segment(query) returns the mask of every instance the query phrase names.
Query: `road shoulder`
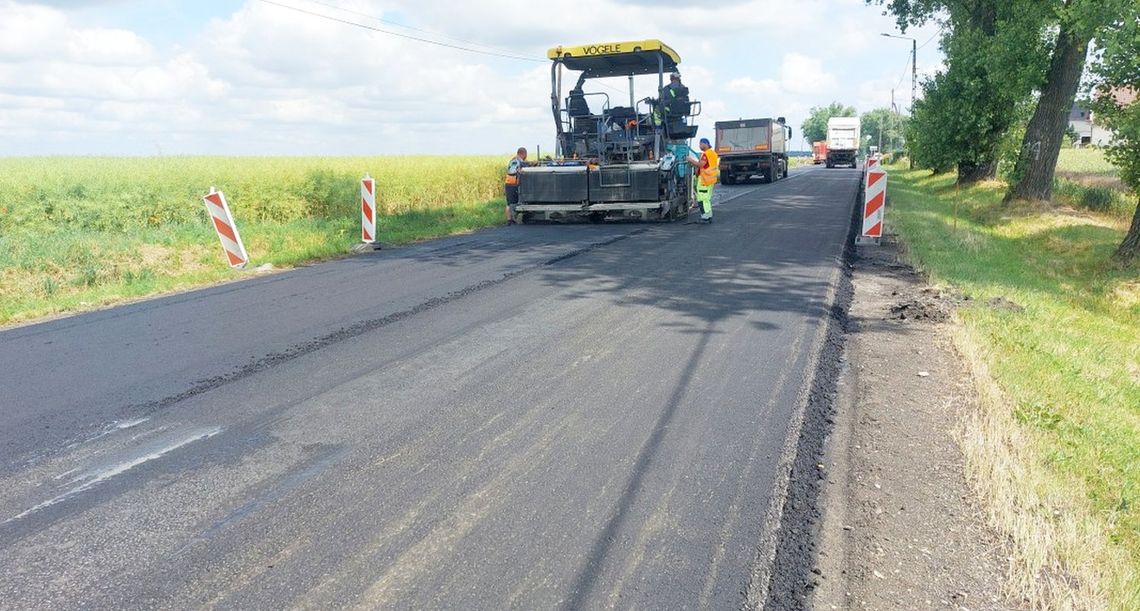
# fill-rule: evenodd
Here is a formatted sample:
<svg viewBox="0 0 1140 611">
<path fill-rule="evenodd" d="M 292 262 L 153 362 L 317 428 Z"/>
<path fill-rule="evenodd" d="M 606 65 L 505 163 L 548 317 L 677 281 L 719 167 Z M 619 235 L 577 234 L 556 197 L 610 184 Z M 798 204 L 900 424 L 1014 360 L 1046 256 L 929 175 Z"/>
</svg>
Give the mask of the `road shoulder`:
<svg viewBox="0 0 1140 611">
<path fill-rule="evenodd" d="M 932 288 L 910 267 L 900 263 L 895 242 L 888 238 L 881 247 L 859 247 L 852 259 L 854 296 L 849 314 L 848 339 L 828 446 L 820 468 L 825 481 L 820 501 L 823 518 L 820 528 L 817 563 L 811 584 L 811 607 L 819 609 L 1017 609 L 1017 604 L 1002 597 L 1005 564 L 1002 541 L 984 525 L 984 519 L 964 476 L 964 458 L 954 438 L 965 413 L 974 407 L 972 386 L 948 339 L 948 320 L 957 298 Z"/>
</svg>

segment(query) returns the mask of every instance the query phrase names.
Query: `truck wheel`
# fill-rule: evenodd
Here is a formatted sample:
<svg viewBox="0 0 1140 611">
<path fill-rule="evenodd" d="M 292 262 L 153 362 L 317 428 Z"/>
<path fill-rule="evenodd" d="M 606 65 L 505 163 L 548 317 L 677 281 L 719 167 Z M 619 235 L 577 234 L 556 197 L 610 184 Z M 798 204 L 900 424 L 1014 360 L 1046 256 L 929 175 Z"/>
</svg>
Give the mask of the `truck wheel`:
<svg viewBox="0 0 1140 611">
<path fill-rule="evenodd" d="M 772 183 L 776 182 L 779 177 L 779 173 L 778 162 L 769 165 L 767 173 L 767 182 Z"/>
<path fill-rule="evenodd" d="M 736 179 L 734 175 L 725 173 L 727 174 L 722 175 L 721 180 L 723 184 L 728 185 L 732 185 L 736 183 Z"/>
</svg>

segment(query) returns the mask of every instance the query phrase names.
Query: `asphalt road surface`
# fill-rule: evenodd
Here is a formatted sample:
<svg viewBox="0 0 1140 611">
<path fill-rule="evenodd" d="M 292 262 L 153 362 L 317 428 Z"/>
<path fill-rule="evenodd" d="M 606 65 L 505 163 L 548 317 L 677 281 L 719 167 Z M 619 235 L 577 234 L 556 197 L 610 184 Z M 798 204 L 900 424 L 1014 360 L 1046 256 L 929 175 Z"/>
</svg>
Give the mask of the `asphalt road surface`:
<svg viewBox="0 0 1140 611">
<path fill-rule="evenodd" d="M 737 608 L 765 601 L 790 459 L 839 277 L 859 172 L 807 168 L 778 183 L 719 187 L 715 224 L 641 224 L 505 227 L 347 259 L 0 332 L 0 608 L 112 608 Z"/>
</svg>

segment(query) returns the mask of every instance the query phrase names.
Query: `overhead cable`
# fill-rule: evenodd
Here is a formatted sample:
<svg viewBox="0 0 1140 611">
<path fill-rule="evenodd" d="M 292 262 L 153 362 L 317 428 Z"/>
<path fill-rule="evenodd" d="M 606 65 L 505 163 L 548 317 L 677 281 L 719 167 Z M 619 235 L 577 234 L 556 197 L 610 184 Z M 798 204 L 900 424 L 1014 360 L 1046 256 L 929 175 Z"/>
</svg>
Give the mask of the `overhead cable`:
<svg viewBox="0 0 1140 611">
<path fill-rule="evenodd" d="M 475 41 L 456 37 L 443 33 L 410 26 L 371 14 L 342 7 L 319 0 L 305 0 L 305 1 L 339 11 L 373 20 L 382 23 L 432 36 L 487 49 L 509 56 L 519 55 L 514 51 L 492 46 Z"/>
<path fill-rule="evenodd" d="M 431 39 L 393 31 L 317 12 L 271 0 L 258 0 L 261 2 L 316 17 L 376 32 L 424 43 L 466 52 L 530 62 L 545 63 L 547 60 L 524 56 L 511 53 L 506 53 L 472 48 Z"/>
</svg>

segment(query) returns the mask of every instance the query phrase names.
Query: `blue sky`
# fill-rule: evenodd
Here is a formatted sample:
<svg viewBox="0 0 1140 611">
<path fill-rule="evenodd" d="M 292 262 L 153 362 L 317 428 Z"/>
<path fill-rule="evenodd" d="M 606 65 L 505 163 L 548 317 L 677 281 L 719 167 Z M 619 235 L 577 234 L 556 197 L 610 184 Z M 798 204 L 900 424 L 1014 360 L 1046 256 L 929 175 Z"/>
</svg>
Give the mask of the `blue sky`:
<svg viewBox="0 0 1140 611">
<path fill-rule="evenodd" d="M 504 153 L 522 144 L 551 150 L 553 126 L 549 110 L 549 64 L 504 58 L 430 45 L 329 20 L 310 13 L 474 48 L 493 49 L 540 60 L 551 46 L 660 37 L 680 53 L 685 83 L 703 104 L 702 135 L 710 135 L 713 121 L 741 117 L 786 116 L 795 129 L 794 146 L 800 147 L 799 127 L 811 107 L 837 100 L 863 111 L 888 105 L 892 86 L 900 109 L 906 110 L 910 98 L 909 42 L 881 37 L 880 32 L 897 32 L 893 19 L 862 0 L 723 0 L 707 9 L 690 2 L 627 0 L 579 0 L 571 11 L 566 4 L 509 0 L 243 0 L 193 2 L 186 0 L 61 0 L 34 2 L 0 1 L 0 155 L 149 155 L 162 154 L 311 155 Z M 934 25 L 906 32 L 917 39 L 920 78 L 942 65 Z"/>
</svg>

